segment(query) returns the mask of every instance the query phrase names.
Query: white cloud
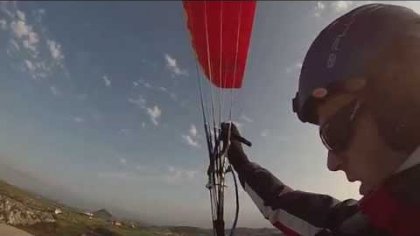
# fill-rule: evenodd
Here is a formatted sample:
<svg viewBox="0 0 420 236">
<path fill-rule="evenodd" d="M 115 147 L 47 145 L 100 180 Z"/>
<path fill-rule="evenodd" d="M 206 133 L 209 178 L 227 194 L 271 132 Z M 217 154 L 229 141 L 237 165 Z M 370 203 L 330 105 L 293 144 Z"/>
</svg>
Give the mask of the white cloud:
<svg viewBox="0 0 420 236">
<path fill-rule="evenodd" d="M 15 50 L 19 51 L 20 50 L 20 46 L 19 45 L 16 41 L 12 39 L 11 41 L 10 39 L 10 44 L 12 45 Z"/>
<path fill-rule="evenodd" d="M 48 73 L 50 73 L 52 68 L 53 67 L 47 66 L 45 61 L 40 61 L 42 62 L 37 62 L 33 63 L 35 66 L 35 70 L 37 71 L 33 71 L 32 76 L 32 77 L 36 79 L 39 78 L 46 78 Z"/>
<path fill-rule="evenodd" d="M 320 17 L 324 12 L 331 11 L 340 14 L 344 13 L 350 10 L 354 7 L 372 3 L 384 3 L 384 1 L 317 1 L 314 10 L 314 15 L 318 17 Z M 386 1 L 387 4 L 390 4 L 404 6 L 412 9 L 418 13 L 420 13 L 420 3 L 417 1 Z"/>
<path fill-rule="evenodd" d="M 77 123 L 83 123 L 85 120 L 81 117 L 74 117 L 74 121 Z"/>
<path fill-rule="evenodd" d="M 146 104 L 146 100 L 140 95 L 139 95 L 138 99 L 132 99 L 130 98 L 129 97 L 128 102 L 136 105 L 141 108 L 145 109 Z"/>
<path fill-rule="evenodd" d="M 17 20 L 19 21 L 15 21 L 11 22 L 10 26 L 12 30 L 12 31 L 17 38 L 21 38 L 28 35 L 32 30 L 32 27 L 26 24 L 27 23 L 21 20 Z"/>
<path fill-rule="evenodd" d="M 24 62 L 27 69 L 32 72 L 36 70 L 35 66 L 34 65 L 31 61 L 27 60 L 24 61 Z"/>
<path fill-rule="evenodd" d="M 14 17 L 16 15 L 13 13 L 8 9 L 9 7 L 16 8 L 16 1 L 0 1 L 0 10 L 8 16 L 10 17 Z"/>
<path fill-rule="evenodd" d="M 126 135 L 130 134 L 130 130 L 128 129 L 120 129 L 120 134 L 125 135 Z"/>
<path fill-rule="evenodd" d="M 136 105 L 141 109 L 145 111 L 149 117 L 152 123 L 156 126 L 160 125 L 159 124 L 158 120 L 161 116 L 162 114 L 162 110 L 156 105 L 155 105 L 152 107 L 147 107 L 146 105 L 146 101 L 140 94 L 138 99 L 134 99 L 130 98 L 129 97 L 128 102 Z M 143 121 L 142 124 L 143 129 L 146 125 Z"/>
<path fill-rule="evenodd" d="M 134 181 L 139 180 L 140 177 L 135 174 L 136 173 L 128 172 L 120 172 L 116 171 L 118 172 L 101 172 L 96 175 L 100 178 L 113 179 L 111 180 L 119 179 L 125 181 Z"/>
<path fill-rule="evenodd" d="M 300 71 L 302 67 L 302 63 L 298 62 L 296 63 L 295 63 L 287 67 L 286 68 L 286 72 L 287 74 L 296 73 Z"/>
<path fill-rule="evenodd" d="M 64 59 L 64 55 L 61 50 L 61 45 L 57 42 L 53 40 L 47 40 L 47 45 L 49 49 L 51 55 L 54 60 L 60 61 Z"/>
<path fill-rule="evenodd" d="M 0 29 L 5 30 L 7 30 L 7 21 L 4 19 L 0 19 Z"/>
<path fill-rule="evenodd" d="M 156 86 L 148 82 L 143 79 L 139 79 L 139 80 L 132 82 L 134 88 L 139 88 L 141 84 L 141 86 L 149 90 L 160 92 L 168 96 L 174 101 L 176 102 L 178 99 L 176 94 L 172 92 L 170 92 L 168 88 L 161 86 Z"/>
<path fill-rule="evenodd" d="M 156 90 L 157 89 L 150 84 L 151 83 L 144 81 L 146 80 L 140 79 L 131 83 L 134 85 L 132 86 L 137 87 L 141 85 L 146 88 L 148 89 L 152 89 Z"/>
<path fill-rule="evenodd" d="M 195 180 L 199 172 L 196 170 L 191 170 L 173 167 L 174 166 L 169 166 L 168 168 L 168 172 L 166 176 L 166 182 L 169 184 L 182 184 L 186 182 L 186 181 L 190 181 Z"/>
<path fill-rule="evenodd" d="M 321 10 L 325 9 L 325 4 L 320 1 L 318 1 L 317 4 L 317 8 Z"/>
<path fill-rule="evenodd" d="M 244 114 L 243 113 L 240 117 L 240 119 L 241 119 L 246 122 L 250 123 L 254 121 L 253 120 Z"/>
<path fill-rule="evenodd" d="M 163 87 L 159 87 L 159 91 L 160 90 L 163 92 L 167 92 L 167 88 Z"/>
<path fill-rule="evenodd" d="M 101 122 L 102 121 L 104 116 L 103 115 L 102 113 L 96 110 L 88 110 L 90 114 L 89 117 L 90 117 L 95 121 L 97 122 Z"/>
<path fill-rule="evenodd" d="M 81 101 L 83 101 L 87 99 L 88 95 L 86 94 L 80 94 L 76 95 L 76 98 Z"/>
<path fill-rule="evenodd" d="M 197 140 L 193 140 L 195 139 L 191 136 L 187 135 L 182 135 L 182 137 L 187 144 L 193 147 L 200 147 L 200 146 Z"/>
<path fill-rule="evenodd" d="M 14 36 L 18 39 L 22 41 L 22 45 L 33 52 L 35 57 L 39 54 L 38 49 L 39 42 L 40 42 L 38 33 L 34 31 L 33 26 L 29 25 L 26 21 L 25 14 L 21 11 L 17 10 L 17 15 L 19 19 L 15 20 L 10 23 L 10 27 L 12 31 Z"/>
<path fill-rule="evenodd" d="M 198 133 L 197 130 L 196 126 L 193 124 L 190 126 L 190 128 L 189 132 L 191 136 L 196 137 Z"/>
<path fill-rule="evenodd" d="M 45 78 L 53 72 L 55 67 L 58 66 L 65 70 L 64 64 L 62 62 L 64 56 L 61 49 L 61 46 L 58 42 L 48 39 L 47 30 L 43 24 L 41 16 L 45 13 L 45 10 L 36 9 L 30 12 L 34 14 L 27 14 L 18 8 L 16 2 L 12 1 L 8 2 L 0 2 L 0 10 L 3 14 L 4 18 L 0 20 L 0 29 L 6 30 L 10 30 L 9 43 L 10 47 L 6 49 L 7 54 L 15 59 L 20 60 L 16 62 L 23 70 L 28 72 L 32 78 L 36 79 L 41 78 Z M 56 63 L 51 63 L 51 60 L 55 60 Z"/>
<path fill-rule="evenodd" d="M 146 111 L 147 109 L 147 114 L 148 114 L 153 124 L 156 126 L 159 124 L 158 121 L 158 120 L 161 116 L 162 112 L 160 108 L 156 105 L 151 108 L 147 108 Z"/>
<path fill-rule="evenodd" d="M 177 95 L 174 93 L 170 93 L 171 100 L 172 98 L 175 102 L 177 99 Z"/>
<path fill-rule="evenodd" d="M 50 90 L 52 94 L 56 96 L 60 94 L 58 89 L 54 86 L 50 86 Z"/>
<path fill-rule="evenodd" d="M 146 80 L 140 79 L 134 82 L 133 83 L 136 88 L 139 85 L 143 85 L 145 88 L 150 89 L 154 89 L 154 88 L 150 83 L 145 81 Z"/>
<path fill-rule="evenodd" d="M 37 12 L 38 14 L 43 15 L 47 12 L 46 11 L 45 9 L 38 9 Z"/>
<path fill-rule="evenodd" d="M 177 63 L 176 60 L 169 55 L 167 54 L 165 54 L 165 58 L 167 62 L 167 65 L 170 67 L 177 67 Z"/>
<path fill-rule="evenodd" d="M 150 89 L 151 88 L 152 88 L 151 84 L 150 84 L 147 82 L 145 82 L 144 85 L 145 87 Z"/>
<path fill-rule="evenodd" d="M 353 2 L 351 1 L 336 1 L 331 3 L 336 12 L 337 12 L 341 13 L 346 11 L 350 9 L 350 8 L 353 4 Z"/>
<path fill-rule="evenodd" d="M 16 14 L 19 19 L 19 20 L 24 21 L 26 20 L 25 14 L 21 11 L 19 10 L 17 10 Z"/>
<path fill-rule="evenodd" d="M 200 147 L 200 145 L 198 141 L 198 132 L 196 126 L 193 124 L 192 123 L 188 132 L 188 134 L 183 134 L 182 137 L 186 143 L 190 146 L 195 147 Z"/>
<path fill-rule="evenodd" d="M 168 54 L 166 54 L 164 55 L 166 62 L 166 67 L 171 71 L 173 76 L 178 76 L 182 75 L 187 76 L 188 74 L 188 72 L 186 70 L 182 69 L 179 67 L 177 62 L 175 58 L 174 58 Z"/>
<path fill-rule="evenodd" d="M 267 137 L 269 135 L 269 131 L 266 129 L 262 131 L 261 130 L 260 136 L 263 137 Z"/>
<path fill-rule="evenodd" d="M 146 123 L 144 122 L 143 121 L 141 125 L 143 129 L 144 128 L 146 127 Z"/>
<path fill-rule="evenodd" d="M 325 4 L 323 2 L 319 1 L 316 4 L 315 11 L 314 9 L 314 14 L 316 17 L 320 17 L 325 8 Z"/>
<path fill-rule="evenodd" d="M 316 5 L 314 10 L 314 14 L 316 17 L 320 17 L 327 9 L 328 6 L 328 10 L 332 9 L 333 10 L 337 13 L 343 13 L 349 10 L 355 4 L 351 1 L 337 1 L 325 2 L 319 1 L 315 3 L 317 4 Z M 367 2 L 363 2 L 363 4 L 367 4 Z"/>
<path fill-rule="evenodd" d="M 39 37 L 37 33 L 33 32 L 29 32 L 28 36 L 28 40 L 27 41 L 29 45 L 31 45 L 38 44 L 39 42 Z"/>
<path fill-rule="evenodd" d="M 109 76 L 104 75 L 103 78 L 104 82 L 106 87 L 110 87 L 111 85 L 111 80 L 107 77 Z"/>
<path fill-rule="evenodd" d="M 127 160 L 124 158 L 120 158 L 119 160 L 122 165 L 127 165 Z"/>
<path fill-rule="evenodd" d="M 198 176 L 199 172 L 198 170 L 178 168 L 173 166 L 164 167 L 164 168 L 143 165 L 139 164 L 133 165 L 128 165 L 128 161 L 122 157 L 119 161 L 121 165 L 129 167 L 123 171 L 109 171 L 96 173 L 99 178 L 119 179 L 129 181 L 149 181 L 147 182 L 156 181 L 160 184 L 162 183 L 171 185 L 175 185 L 184 184 L 187 182 L 191 182 L 196 181 Z"/>
</svg>

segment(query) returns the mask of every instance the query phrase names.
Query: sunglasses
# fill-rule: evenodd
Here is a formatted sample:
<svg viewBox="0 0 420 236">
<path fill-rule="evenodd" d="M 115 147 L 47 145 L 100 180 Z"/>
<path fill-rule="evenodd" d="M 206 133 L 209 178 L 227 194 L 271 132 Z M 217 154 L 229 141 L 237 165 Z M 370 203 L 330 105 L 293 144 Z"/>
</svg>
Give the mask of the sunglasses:
<svg viewBox="0 0 420 236">
<path fill-rule="evenodd" d="M 321 139 L 326 148 L 330 151 L 337 152 L 344 151 L 347 147 L 349 143 L 352 136 L 353 130 L 353 124 L 355 120 L 357 114 L 362 104 L 357 100 L 355 100 L 341 108 L 321 126 L 319 131 Z"/>
</svg>

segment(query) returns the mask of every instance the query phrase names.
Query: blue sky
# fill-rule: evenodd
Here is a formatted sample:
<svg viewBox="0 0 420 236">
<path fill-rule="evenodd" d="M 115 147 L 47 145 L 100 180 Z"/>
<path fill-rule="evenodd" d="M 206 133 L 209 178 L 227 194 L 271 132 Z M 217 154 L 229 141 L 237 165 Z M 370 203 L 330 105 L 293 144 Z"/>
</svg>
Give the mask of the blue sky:
<svg viewBox="0 0 420 236">
<path fill-rule="evenodd" d="M 28 2 L 0 2 L 0 161 L 2 165 L 27 177 L 25 181 L 3 171 L 0 177 L 69 204 L 93 209 L 104 207 L 119 215 L 133 217 L 155 224 L 210 226 L 210 207 L 206 185 L 207 155 L 203 135 L 201 112 L 197 97 L 196 66 L 185 24 L 184 14 L 181 2 Z M 247 150 L 252 159 L 268 169 L 293 188 L 330 194 L 340 199 L 359 198 L 357 184 L 349 184 L 342 173 L 330 173 L 326 167 L 326 152 L 319 139 L 316 127 L 300 123 L 291 109 L 291 101 L 296 91 L 300 67 L 307 49 L 320 30 L 337 17 L 363 2 L 258 2 L 244 87 L 235 93 L 234 120 L 239 123 L 243 135 L 255 144 Z M 256 227 L 269 226 L 245 193 L 241 190 L 240 226 Z M 233 188 L 228 188 L 226 204 L 227 218 L 232 218 L 234 211 Z M 415 2 L 395 2 L 418 9 L 420 4 Z"/>
</svg>

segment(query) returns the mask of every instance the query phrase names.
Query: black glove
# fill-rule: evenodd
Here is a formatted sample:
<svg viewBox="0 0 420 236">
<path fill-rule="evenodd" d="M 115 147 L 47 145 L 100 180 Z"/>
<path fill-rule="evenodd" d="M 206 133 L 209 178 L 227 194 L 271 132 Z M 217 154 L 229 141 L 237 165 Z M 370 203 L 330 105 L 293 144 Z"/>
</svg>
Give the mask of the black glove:
<svg viewBox="0 0 420 236">
<path fill-rule="evenodd" d="M 239 142 L 237 138 L 234 137 L 241 137 L 241 136 L 236 126 L 232 123 L 222 123 L 221 126 L 221 135 L 225 144 L 228 139 L 229 135 L 229 127 L 230 129 L 230 144 L 228 148 L 227 156 L 229 160 L 229 161 L 236 170 L 242 166 L 242 165 L 250 162 L 245 153 L 242 147 L 242 145 L 240 141 Z"/>
</svg>

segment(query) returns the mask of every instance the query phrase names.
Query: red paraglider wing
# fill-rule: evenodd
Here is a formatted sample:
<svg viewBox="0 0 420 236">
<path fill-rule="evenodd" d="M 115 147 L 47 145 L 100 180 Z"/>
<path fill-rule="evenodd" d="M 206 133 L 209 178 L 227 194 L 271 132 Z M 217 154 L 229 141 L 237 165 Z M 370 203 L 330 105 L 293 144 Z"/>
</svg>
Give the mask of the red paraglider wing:
<svg viewBox="0 0 420 236">
<path fill-rule="evenodd" d="M 216 86 L 222 88 L 240 88 L 242 84 L 250 41 L 254 16 L 256 5 L 256 1 L 184 1 L 183 3 L 187 18 L 187 26 L 191 35 L 192 44 L 197 56 L 197 58 L 202 67 L 207 78 Z"/>
</svg>

